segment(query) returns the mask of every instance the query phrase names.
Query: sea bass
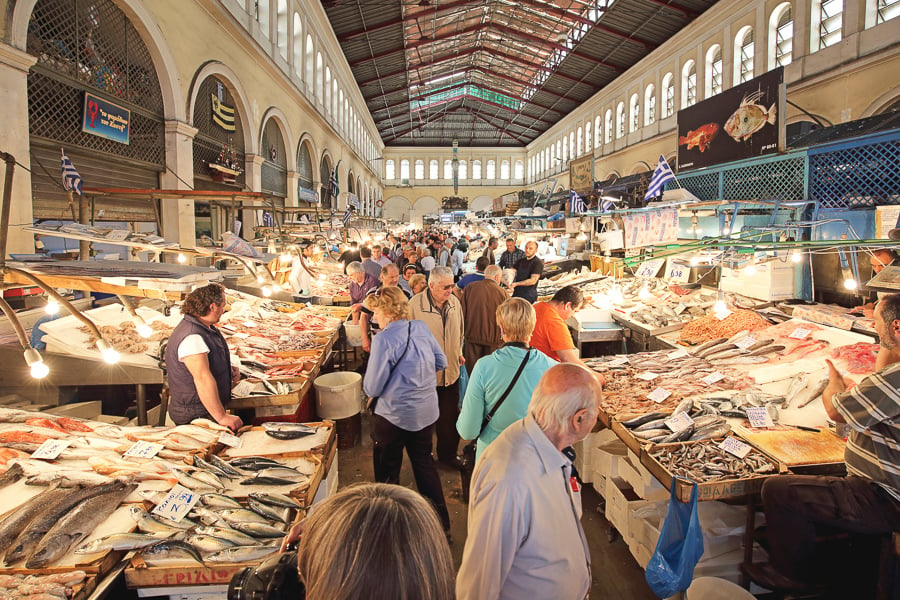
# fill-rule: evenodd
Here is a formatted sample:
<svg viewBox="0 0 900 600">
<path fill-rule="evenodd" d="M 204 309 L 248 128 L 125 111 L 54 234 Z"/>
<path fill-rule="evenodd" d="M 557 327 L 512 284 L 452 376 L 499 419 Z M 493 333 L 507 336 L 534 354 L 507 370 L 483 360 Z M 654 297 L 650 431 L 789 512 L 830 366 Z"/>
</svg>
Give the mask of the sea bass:
<svg viewBox="0 0 900 600">
<path fill-rule="evenodd" d="M 26 527 L 39 515 L 51 509 L 69 495 L 71 491 L 56 488 L 52 488 L 46 492 L 42 492 L 28 500 L 20 507 L 0 521 L 0 553 L 4 553 Z"/>
<path fill-rule="evenodd" d="M 759 91 L 744 97 L 736 111 L 729 117 L 724 126 L 725 132 L 736 141 L 747 140 L 755 133 L 764 127 L 766 123 L 774 125 L 776 121 L 776 105 L 774 104 L 767 109 L 758 103 L 763 96 L 763 92 Z"/>
</svg>

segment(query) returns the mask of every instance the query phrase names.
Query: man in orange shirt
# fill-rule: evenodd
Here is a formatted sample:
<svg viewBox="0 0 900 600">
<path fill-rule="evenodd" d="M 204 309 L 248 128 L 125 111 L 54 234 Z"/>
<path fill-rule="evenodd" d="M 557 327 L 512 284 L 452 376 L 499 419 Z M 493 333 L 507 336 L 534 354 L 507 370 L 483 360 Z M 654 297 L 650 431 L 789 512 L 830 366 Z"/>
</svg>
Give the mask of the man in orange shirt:
<svg viewBox="0 0 900 600">
<path fill-rule="evenodd" d="M 565 321 L 585 305 L 584 294 L 578 287 L 568 286 L 557 291 L 550 301 L 535 303 L 534 307 L 536 314 L 536 324 L 530 342 L 531 346 L 543 352 L 550 357 L 558 361 L 576 363 L 580 362 L 578 351 L 575 347 L 570 333 Z"/>
</svg>

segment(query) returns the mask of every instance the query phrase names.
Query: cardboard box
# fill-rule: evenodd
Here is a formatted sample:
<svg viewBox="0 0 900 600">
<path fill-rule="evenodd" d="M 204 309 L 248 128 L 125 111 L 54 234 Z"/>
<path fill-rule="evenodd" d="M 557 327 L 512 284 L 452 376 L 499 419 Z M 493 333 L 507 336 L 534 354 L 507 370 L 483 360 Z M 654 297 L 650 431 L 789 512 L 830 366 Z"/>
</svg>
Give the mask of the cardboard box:
<svg viewBox="0 0 900 600">
<path fill-rule="evenodd" d="M 647 504 L 636 495 L 633 489 L 623 480 L 616 477 L 607 479 L 606 512 L 606 518 L 618 531 L 627 542 L 632 536 L 630 529 L 629 518 L 631 511 Z"/>
<path fill-rule="evenodd" d="M 663 486 L 651 472 L 642 465 L 639 456 L 629 451 L 627 455 L 621 458 L 618 465 L 618 476 L 626 481 L 640 498 L 649 501 L 665 500 L 669 498 L 669 489 Z"/>
</svg>

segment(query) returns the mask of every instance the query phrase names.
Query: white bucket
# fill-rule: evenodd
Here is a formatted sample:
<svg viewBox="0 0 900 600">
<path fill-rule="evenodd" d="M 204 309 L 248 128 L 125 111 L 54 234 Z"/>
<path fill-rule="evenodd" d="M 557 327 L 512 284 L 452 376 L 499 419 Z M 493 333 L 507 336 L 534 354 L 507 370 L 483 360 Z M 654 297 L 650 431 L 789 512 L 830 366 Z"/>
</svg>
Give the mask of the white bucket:
<svg viewBox="0 0 900 600">
<path fill-rule="evenodd" d="M 712 577 L 700 577 L 693 580 L 691 585 L 685 593 L 685 600 L 754 600 L 755 597 L 748 591 L 732 582 L 724 579 Z"/>
<path fill-rule="evenodd" d="M 345 419 L 359 413 L 361 409 L 361 399 L 362 377 L 358 372 L 335 372 L 317 377 L 313 382 L 316 391 L 317 401 L 317 415 L 323 419 Z"/>
<path fill-rule="evenodd" d="M 354 324 L 350 322 L 344 322 L 344 328 L 348 343 L 351 346 L 358 347 L 362 346 L 362 341 L 361 324 Z"/>
</svg>

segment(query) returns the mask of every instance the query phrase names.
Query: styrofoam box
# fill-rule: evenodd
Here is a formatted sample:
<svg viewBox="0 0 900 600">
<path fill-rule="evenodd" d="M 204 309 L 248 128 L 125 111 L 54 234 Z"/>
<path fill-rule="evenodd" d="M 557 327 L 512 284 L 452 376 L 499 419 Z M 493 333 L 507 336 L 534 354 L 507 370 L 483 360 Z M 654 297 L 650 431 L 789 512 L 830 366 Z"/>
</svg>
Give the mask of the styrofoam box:
<svg viewBox="0 0 900 600">
<path fill-rule="evenodd" d="M 650 549 L 643 544 L 633 539 L 628 542 L 628 547 L 635 560 L 642 569 L 646 569 L 648 563 L 655 549 Z"/>
<path fill-rule="evenodd" d="M 605 443 L 596 445 L 592 449 L 593 458 L 594 478 L 602 476 L 607 478 L 617 476 L 617 469 L 618 459 L 624 456 L 628 450 L 624 443 L 620 439 L 615 439 Z"/>
<path fill-rule="evenodd" d="M 606 476 L 598 474 L 595 470 L 592 479 L 592 484 L 595 490 L 599 495 L 605 499 L 607 494 L 607 490 L 606 488 L 608 479 Z"/>
<path fill-rule="evenodd" d="M 648 503 L 639 498 L 627 482 L 617 477 L 612 477 L 607 479 L 607 488 L 605 514 L 607 519 L 618 531 L 627 542 L 632 536 L 630 529 L 629 516 L 632 511 Z"/>
<path fill-rule="evenodd" d="M 617 476 L 629 483 L 639 497 L 648 501 L 655 501 L 669 498 L 670 493 L 640 462 L 639 457 L 629 450 L 627 455 L 619 459 Z"/>
<path fill-rule="evenodd" d="M 748 290 L 752 290 L 750 296 L 764 300 L 780 300 L 794 297 L 794 265 L 790 260 L 785 264 L 776 261 L 756 265 L 756 272 L 752 275 L 747 275 L 745 269 L 736 270 L 723 267 L 721 270 L 720 289 L 725 292 L 733 292 L 748 295 Z"/>
</svg>

